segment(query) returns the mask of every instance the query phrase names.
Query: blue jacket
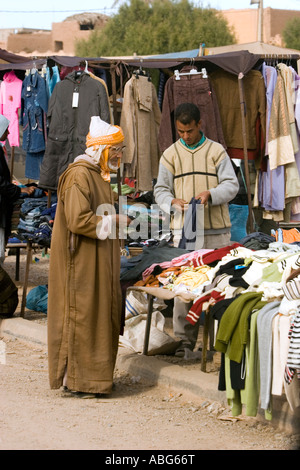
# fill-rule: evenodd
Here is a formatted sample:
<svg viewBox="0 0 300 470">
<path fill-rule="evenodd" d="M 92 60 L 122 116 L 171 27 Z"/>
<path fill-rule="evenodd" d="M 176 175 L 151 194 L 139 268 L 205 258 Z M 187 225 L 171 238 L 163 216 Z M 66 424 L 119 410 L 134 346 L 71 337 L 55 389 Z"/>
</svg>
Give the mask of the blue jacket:
<svg viewBox="0 0 300 470">
<path fill-rule="evenodd" d="M 48 108 L 48 99 L 45 79 L 37 72 L 28 74 L 23 81 L 21 95 L 21 111 L 20 124 L 23 125 L 23 149 L 28 152 L 34 153 L 44 151 L 45 149 L 46 115 Z"/>
</svg>

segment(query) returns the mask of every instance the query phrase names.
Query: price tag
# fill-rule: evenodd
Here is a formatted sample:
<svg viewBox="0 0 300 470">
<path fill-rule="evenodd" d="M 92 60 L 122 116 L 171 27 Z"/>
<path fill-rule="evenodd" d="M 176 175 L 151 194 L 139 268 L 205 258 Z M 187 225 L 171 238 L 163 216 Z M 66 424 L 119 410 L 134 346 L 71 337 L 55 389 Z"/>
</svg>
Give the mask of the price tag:
<svg viewBox="0 0 300 470">
<path fill-rule="evenodd" d="M 79 93 L 77 92 L 73 92 L 73 96 L 72 105 L 73 108 L 77 108 L 78 107 L 79 97 Z"/>
</svg>

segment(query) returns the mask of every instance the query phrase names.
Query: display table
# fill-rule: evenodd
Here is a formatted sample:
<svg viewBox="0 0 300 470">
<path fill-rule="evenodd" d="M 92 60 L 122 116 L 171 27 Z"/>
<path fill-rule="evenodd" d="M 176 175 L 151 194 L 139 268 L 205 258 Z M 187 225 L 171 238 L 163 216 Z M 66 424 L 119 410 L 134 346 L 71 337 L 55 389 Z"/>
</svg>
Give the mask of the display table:
<svg viewBox="0 0 300 470">
<path fill-rule="evenodd" d="M 19 281 L 20 256 L 20 249 L 26 249 L 26 258 L 25 275 L 24 279 L 22 299 L 21 308 L 21 317 L 24 317 L 26 302 L 27 290 L 29 273 L 30 265 L 32 261 L 32 249 L 38 247 L 38 244 L 34 243 L 30 240 L 25 243 L 8 243 L 6 246 L 7 249 L 16 249 L 16 260 L 15 281 Z"/>
<path fill-rule="evenodd" d="M 178 297 L 185 302 L 190 302 L 194 300 L 196 296 L 192 294 L 184 293 L 177 294 L 167 289 L 156 287 L 150 287 L 132 286 L 127 288 L 127 292 L 132 291 L 136 291 L 143 292 L 147 294 L 148 306 L 144 340 L 143 352 L 144 356 L 148 354 L 148 349 L 150 333 L 152 315 L 153 311 L 153 302 L 154 298 L 158 298 L 162 300 L 170 300 Z M 210 337 L 210 351 L 213 347 L 213 323 L 210 318 L 209 314 L 209 310 L 206 309 L 204 319 L 203 337 L 202 346 L 201 371 L 206 372 L 207 352 L 209 341 Z"/>
</svg>

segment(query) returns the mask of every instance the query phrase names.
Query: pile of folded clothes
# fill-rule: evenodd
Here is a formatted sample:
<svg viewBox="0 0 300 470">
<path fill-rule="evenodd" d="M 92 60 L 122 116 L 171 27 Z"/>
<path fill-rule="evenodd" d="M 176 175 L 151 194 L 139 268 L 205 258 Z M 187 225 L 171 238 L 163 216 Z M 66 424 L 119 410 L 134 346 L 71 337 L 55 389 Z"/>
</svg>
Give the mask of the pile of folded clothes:
<svg viewBox="0 0 300 470">
<path fill-rule="evenodd" d="M 17 229 L 18 237 L 21 241 L 31 241 L 45 247 L 50 247 L 52 232 L 56 209 L 56 201 L 52 203 L 50 207 L 48 207 L 48 197 L 43 197 L 41 198 L 26 198 L 21 206 L 20 213 L 20 217 Z"/>
</svg>

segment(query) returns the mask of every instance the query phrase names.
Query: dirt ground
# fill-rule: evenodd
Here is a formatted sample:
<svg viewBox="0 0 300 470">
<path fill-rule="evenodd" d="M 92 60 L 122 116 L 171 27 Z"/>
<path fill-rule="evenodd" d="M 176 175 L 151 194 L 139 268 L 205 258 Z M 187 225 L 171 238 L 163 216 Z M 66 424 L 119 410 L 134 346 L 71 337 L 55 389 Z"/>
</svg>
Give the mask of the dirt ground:
<svg viewBox="0 0 300 470">
<path fill-rule="evenodd" d="M 111 396 L 104 398 L 87 400 L 62 396 L 62 390 L 49 390 L 47 368 L 47 353 L 45 349 L 24 344 L 18 340 L 10 341 L 4 341 L 6 352 L 6 364 L 0 364 L 0 450 L 181 450 L 292 450 L 297 448 L 297 438 L 280 433 L 268 424 L 257 421 L 255 418 L 231 419 L 230 413 L 219 404 L 208 400 L 185 395 L 164 387 L 153 386 L 138 377 L 130 376 L 122 371 L 116 370 L 115 377 L 115 389 Z"/>
<path fill-rule="evenodd" d="M 115 370 L 115 388 L 112 395 L 102 398 L 85 400 L 76 398 L 64 397 L 61 390 L 50 391 L 48 381 L 47 349 L 10 338 L 0 338 L 0 450 L 100 450 L 104 452 L 131 451 L 147 450 L 151 451 L 168 450 L 174 455 L 179 451 L 190 450 L 194 456 L 200 450 L 299 450 L 299 436 L 292 436 L 278 431 L 271 425 L 258 419 L 240 416 L 237 420 L 230 416 L 230 410 L 206 398 L 197 397 L 176 391 L 169 387 L 155 386 L 139 377 L 130 376 L 122 370 Z M 31 266 L 29 290 L 34 285 L 47 283 L 47 268 L 49 260 L 42 252 L 34 253 L 35 261 Z M 33 321 L 46 322 L 46 315 L 26 311 L 25 317 Z M 15 256 L 6 258 L 5 264 L 7 271 L 14 277 Z M 24 264 L 21 260 L 21 288 Z M 199 367 L 199 364 L 191 363 L 184 367 Z"/>
</svg>

